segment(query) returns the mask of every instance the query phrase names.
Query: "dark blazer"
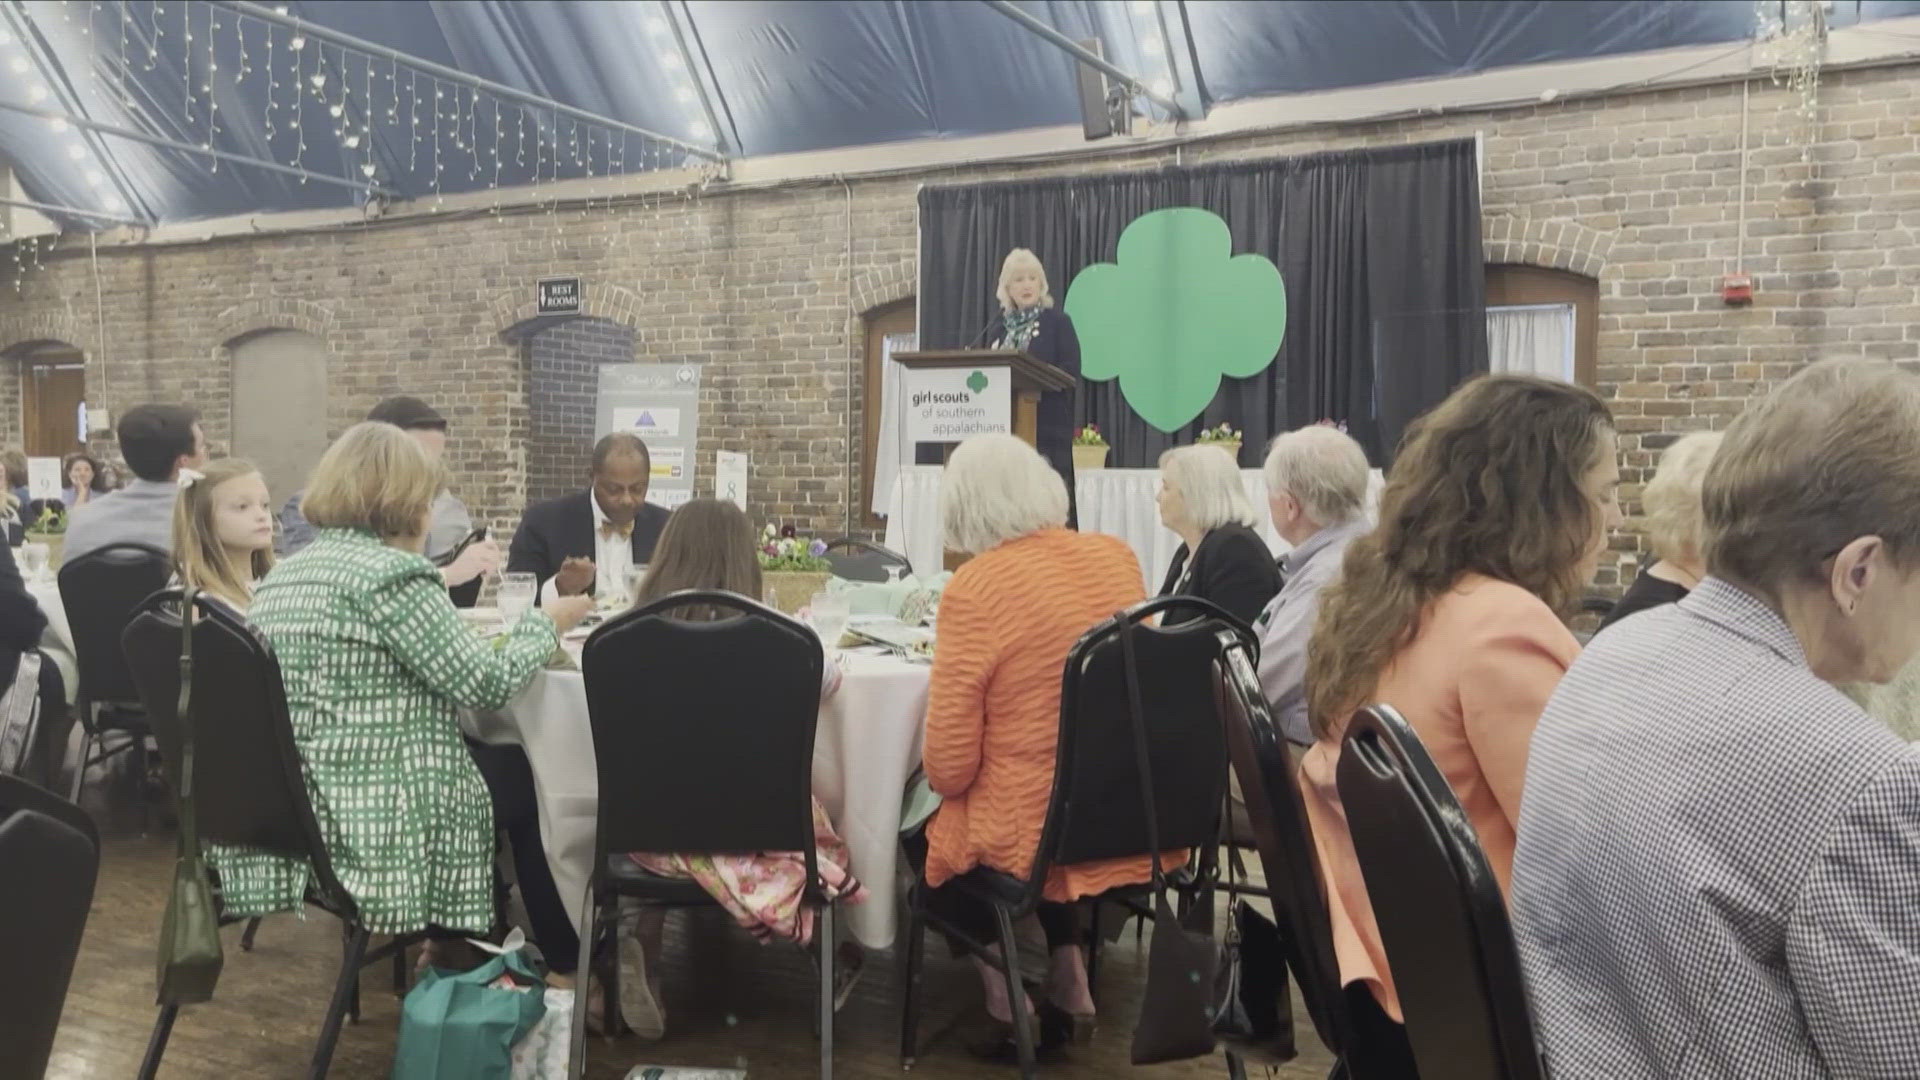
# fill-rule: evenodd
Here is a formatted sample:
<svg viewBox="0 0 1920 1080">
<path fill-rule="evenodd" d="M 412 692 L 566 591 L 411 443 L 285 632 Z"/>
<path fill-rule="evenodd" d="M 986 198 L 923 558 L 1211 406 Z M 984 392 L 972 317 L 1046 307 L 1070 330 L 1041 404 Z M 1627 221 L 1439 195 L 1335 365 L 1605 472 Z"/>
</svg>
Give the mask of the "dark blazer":
<svg viewBox="0 0 1920 1080">
<path fill-rule="evenodd" d="M 1182 592 L 1212 602 L 1250 626 L 1282 586 L 1277 562 L 1264 540 L 1251 527 L 1235 522 L 1208 531 L 1192 556 L 1192 572 Z M 1190 555 L 1184 543 L 1177 549 L 1161 592 L 1162 596 L 1174 593 Z M 1175 611 L 1167 620 L 1170 624 L 1185 621 L 1196 616 Z"/>
<path fill-rule="evenodd" d="M 583 491 L 531 506 L 524 516 L 510 546 L 506 571 L 535 573 L 541 586 L 556 574 L 567 558 L 595 558 L 596 549 L 596 529 L 590 492 Z M 649 502 L 642 506 L 636 518 L 631 539 L 634 564 L 648 562 L 670 512 Z"/>
<path fill-rule="evenodd" d="M 9 546 L 0 543 L 0 695 L 10 688 L 16 677 L 22 653 L 37 647 L 47 621 L 36 600 L 27 589 Z"/>
</svg>

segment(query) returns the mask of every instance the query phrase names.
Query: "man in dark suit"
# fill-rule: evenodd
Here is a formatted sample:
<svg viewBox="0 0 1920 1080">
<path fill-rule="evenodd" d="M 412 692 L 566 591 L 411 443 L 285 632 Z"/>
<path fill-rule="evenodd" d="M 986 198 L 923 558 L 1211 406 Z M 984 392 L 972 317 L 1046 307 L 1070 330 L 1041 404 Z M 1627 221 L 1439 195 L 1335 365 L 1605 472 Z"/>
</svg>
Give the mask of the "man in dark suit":
<svg viewBox="0 0 1920 1080">
<path fill-rule="evenodd" d="M 601 597 L 625 593 L 627 571 L 648 561 L 670 512 L 645 502 L 650 476 L 650 455 L 643 441 L 631 434 L 617 433 L 603 437 L 594 448 L 590 489 L 529 507 L 512 542 L 506 572 L 533 572 L 540 580 L 539 600 L 585 593 Z"/>
</svg>

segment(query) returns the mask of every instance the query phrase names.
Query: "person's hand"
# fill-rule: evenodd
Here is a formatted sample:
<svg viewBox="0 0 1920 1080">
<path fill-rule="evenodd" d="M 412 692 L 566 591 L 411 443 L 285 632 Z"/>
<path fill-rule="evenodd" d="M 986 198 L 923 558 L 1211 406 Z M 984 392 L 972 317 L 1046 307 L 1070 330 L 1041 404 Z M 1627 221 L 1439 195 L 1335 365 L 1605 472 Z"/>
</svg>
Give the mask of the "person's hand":
<svg viewBox="0 0 1920 1080">
<path fill-rule="evenodd" d="M 496 542 L 490 539 L 474 542 L 441 571 L 446 584 L 450 588 L 465 584 L 481 576 L 498 570 L 502 561 L 502 554 Z"/>
<path fill-rule="evenodd" d="M 592 597 L 584 595 L 562 596 L 549 602 L 542 608 L 554 622 L 558 631 L 563 635 L 575 627 L 594 609 L 595 603 Z"/>
<path fill-rule="evenodd" d="M 571 557 L 565 560 L 555 576 L 557 592 L 562 596 L 572 596 L 586 592 L 595 583 L 597 572 L 596 565 L 591 558 Z"/>
</svg>

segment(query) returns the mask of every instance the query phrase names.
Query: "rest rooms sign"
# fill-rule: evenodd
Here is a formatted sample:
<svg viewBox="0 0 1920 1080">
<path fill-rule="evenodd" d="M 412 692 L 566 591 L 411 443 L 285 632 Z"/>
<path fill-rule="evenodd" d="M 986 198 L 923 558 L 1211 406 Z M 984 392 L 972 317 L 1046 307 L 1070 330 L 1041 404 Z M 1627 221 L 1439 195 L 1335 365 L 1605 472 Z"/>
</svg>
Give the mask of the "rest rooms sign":
<svg viewBox="0 0 1920 1080">
<path fill-rule="evenodd" d="M 903 430 L 909 443 L 952 443 L 982 433 L 1006 433 L 1011 431 L 1011 371 L 1004 366 L 975 368 L 909 369 L 905 372 Z"/>
<path fill-rule="evenodd" d="M 581 304 L 581 281 L 578 277 L 540 279 L 537 283 L 537 314 L 571 314 L 579 312 Z"/>
</svg>

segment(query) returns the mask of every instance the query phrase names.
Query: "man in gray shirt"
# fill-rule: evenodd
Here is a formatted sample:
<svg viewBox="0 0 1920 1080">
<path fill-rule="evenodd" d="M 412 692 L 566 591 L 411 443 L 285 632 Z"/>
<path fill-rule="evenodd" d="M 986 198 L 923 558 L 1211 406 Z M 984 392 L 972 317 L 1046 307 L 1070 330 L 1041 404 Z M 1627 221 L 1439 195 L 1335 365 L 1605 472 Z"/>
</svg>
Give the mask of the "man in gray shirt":
<svg viewBox="0 0 1920 1080">
<path fill-rule="evenodd" d="M 1264 466 L 1271 518 L 1277 532 L 1293 548 L 1282 560 L 1283 587 L 1256 620 L 1261 646 L 1258 674 L 1265 695 L 1286 739 L 1304 745 L 1312 743 L 1303 683 L 1309 642 L 1317 616 L 1320 590 L 1338 576 L 1347 545 L 1370 528 L 1364 512 L 1370 470 L 1363 449 L 1350 437 L 1332 426 L 1316 425 L 1283 434 L 1273 441 Z"/>
<path fill-rule="evenodd" d="M 141 405 L 124 412 L 116 428 L 122 455 L 137 478 L 125 488 L 88 501 L 71 512 L 63 547 L 63 560 L 70 560 L 115 543 L 138 543 L 171 552 L 173 512 L 180 470 L 203 468 L 207 458 L 204 434 L 194 412 L 182 406 Z"/>
</svg>

